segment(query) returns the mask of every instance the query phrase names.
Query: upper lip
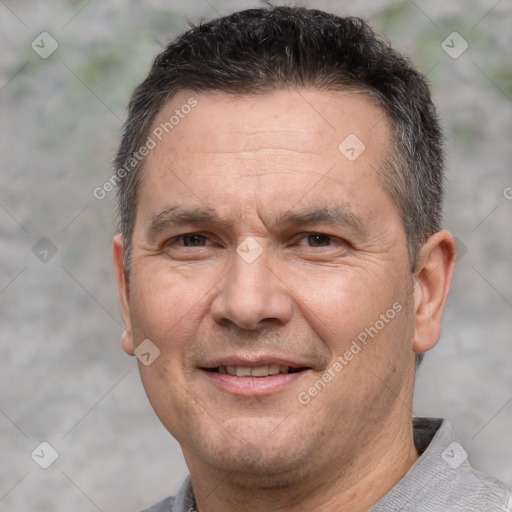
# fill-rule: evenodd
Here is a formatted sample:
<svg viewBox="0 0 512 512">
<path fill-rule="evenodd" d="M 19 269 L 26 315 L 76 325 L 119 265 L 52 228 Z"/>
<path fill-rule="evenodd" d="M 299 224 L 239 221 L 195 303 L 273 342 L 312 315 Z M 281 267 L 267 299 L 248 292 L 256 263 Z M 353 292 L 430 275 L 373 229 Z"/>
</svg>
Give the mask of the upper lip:
<svg viewBox="0 0 512 512">
<path fill-rule="evenodd" d="M 209 360 L 200 366 L 201 368 L 210 369 L 217 368 L 222 366 L 260 367 L 261 366 L 274 365 L 287 366 L 291 368 L 311 368 L 311 366 L 305 362 L 294 360 L 290 358 L 272 355 L 241 355 L 236 355 L 221 357 Z"/>
</svg>

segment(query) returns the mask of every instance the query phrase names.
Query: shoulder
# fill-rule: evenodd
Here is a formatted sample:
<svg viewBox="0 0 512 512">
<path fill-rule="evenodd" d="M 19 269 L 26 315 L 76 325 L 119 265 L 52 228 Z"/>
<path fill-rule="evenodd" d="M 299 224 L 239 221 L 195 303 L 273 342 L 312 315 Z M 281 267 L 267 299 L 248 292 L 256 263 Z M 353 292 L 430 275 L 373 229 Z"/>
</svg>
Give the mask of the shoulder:
<svg viewBox="0 0 512 512">
<path fill-rule="evenodd" d="M 476 470 L 469 463 L 467 453 L 461 445 L 449 421 L 444 419 L 421 418 L 415 420 L 414 425 L 416 445 L 421 456 L 407 474 L 384 498 L 371 508 L 371 512 L 382 512 L 390 510 L 400 510 L 404 512 L 436 512 L 442 510 L 448 510 L 452 512 L 510 512 L 510 491 L 503 483 L 492 477 Z"/>
<path fill-rule="evenodd" d="M 170 496 L 150 507 L 140 512 L 173 512 L 173 507 L 175 502 L 175 498 L 171 496 Z"/>
<path fill-rule="evenodd" d="M 190 475 L 189 475 L 182 484 L 175 497 L 171 496 L 140 512 L 196 512 L 196 505 Z"/>
<path fill-rule="evenodd" d="M 420 459 L 424 458 L 423 464 L 418 465 L 424 470 L 423 475 L 428 474 L 433 477 L 432 483 L 434 484 L 430 489 L 432 495 L 436 496 L 435 500 L 454 511 L 475 512 L 488 511 L 503 512 L 507 511 L 511 493 L 505 484 L 491 476 L 478 471 L 471 466 L 467 453 L 460 443 L 449 420 L 443 419 L 424 454 Z"/>
<path fill-rule="evenodd" d="M 447 489 L 452 492 L 452 497 L 444 496 L 447 502 L 453 501 L 459 508 L 455 509 L 467 512 L 480 512 L 484 510 L 491 512 L 509 512 L 512 504 L 512 499 L 510 490 L 500 481 L 486 474 L 479 472 L 468 465 L 457 474 L 452 476 Z"/>
</svg>

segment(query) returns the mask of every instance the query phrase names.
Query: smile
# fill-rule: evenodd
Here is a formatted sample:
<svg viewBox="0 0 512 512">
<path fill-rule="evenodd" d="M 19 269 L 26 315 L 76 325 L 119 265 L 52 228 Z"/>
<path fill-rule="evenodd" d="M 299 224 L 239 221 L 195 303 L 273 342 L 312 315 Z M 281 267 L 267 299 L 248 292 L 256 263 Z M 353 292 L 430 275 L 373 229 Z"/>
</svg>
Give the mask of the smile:
<svg viewBox="0 0 512 512">
<path fill-rule="evenodd" d="M 245 366 L 221 365 L 216 368 L 207 369 L 208 371 L 217 372 L 221 374 L 225 374 L 238 377 L 266 377 L 279 374 L 285 374 L 299 372 L 308 368 L 295 368 L 276 364 L 274 365 L 267 365 L 251 367 Z"/>
<path fill-rule="evenodd" d="M 234 395 L 248 397 L 258 397 L 270 396 L 296 385 L 299 379 L 306 378 L 312 368 L 303 366 L 290 366 L 273 361 L 272 363 L 262 364 L 256 364 L 252 362 L 253 366 L 247 366 L 247 362 L 243 364 L 221 364 L 214 366 L 199 368 L 209 384 L 222 391 Z"/>
</svg>

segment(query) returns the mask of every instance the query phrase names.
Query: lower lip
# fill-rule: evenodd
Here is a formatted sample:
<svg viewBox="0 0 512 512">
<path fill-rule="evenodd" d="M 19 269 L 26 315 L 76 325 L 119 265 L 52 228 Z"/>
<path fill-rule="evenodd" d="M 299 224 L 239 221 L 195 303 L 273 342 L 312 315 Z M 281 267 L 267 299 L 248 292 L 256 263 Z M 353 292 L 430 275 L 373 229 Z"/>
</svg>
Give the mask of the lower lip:
<svg viewBox="0 0 512 512">
<path fill-rule="evenodd" d="M 308 370 L 293 373 L 270 375 L 266 377 L 238 377 L 227 374 L 223 374 L 216 372 L 201 370 L 202 374 L 214 385 L 220 389 L 229 393 L 241 396 L 263 396 L 270 395 L 287 387 L 296 382 L 309 372 Z"/>
</svg>

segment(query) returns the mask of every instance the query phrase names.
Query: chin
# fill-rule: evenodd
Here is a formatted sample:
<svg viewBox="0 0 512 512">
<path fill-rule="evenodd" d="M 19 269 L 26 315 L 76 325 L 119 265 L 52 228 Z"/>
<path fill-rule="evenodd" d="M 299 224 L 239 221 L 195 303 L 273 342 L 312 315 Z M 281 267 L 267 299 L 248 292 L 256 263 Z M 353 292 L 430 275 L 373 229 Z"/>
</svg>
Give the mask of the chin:
<svg viewBox="0 0 512 512">
<path fill-rule="evenodd" d="M 300 485 L 311 477 L 305 468 L 299 468 L 295 464 L 293 470 L 280 473 L 255 474 L 253 473 L 241 473 L 237 472 L 230 476 L 230 485 L 241 489 L 266 491 L 284 489 L 295 487 Z"/>
<path fill-rule="evenodd" d="M 217 463 L 216 469 L 228 473 L 230 484 L 240 488 L 267 490 L 283 488 L 299 483 L 306 479 L 308 473 L 307 466 L 293 450 L 287 449 L 280 453 L 269 454 L 266 450 L 262 451 L 258 449 L 257 445 L 247 445 L 241 450 L 232 456 L 225 457 L 212 461 Z"/>
<path fill-rule="evenodd" d="M 260 419 L 254 422 L 240 419 L 236 421 L 231 421 L 213 438 L 211 428 L 200 445 L 196 445 L 198 450 L 202 452 L 201 457 L 210 466 L 216 470 L 229 474 L 229 478 L 236 486 L 252 488 L 279 488 L 301 481 L 305 476 L 308 467 L 314 453 L 314 437 L 310 428 L 308 434 L 297 429 L 279 429 L 274 420 L 270 423 Z M 304 439 L 309 441 L 305 446 Z"/>
</svg>

